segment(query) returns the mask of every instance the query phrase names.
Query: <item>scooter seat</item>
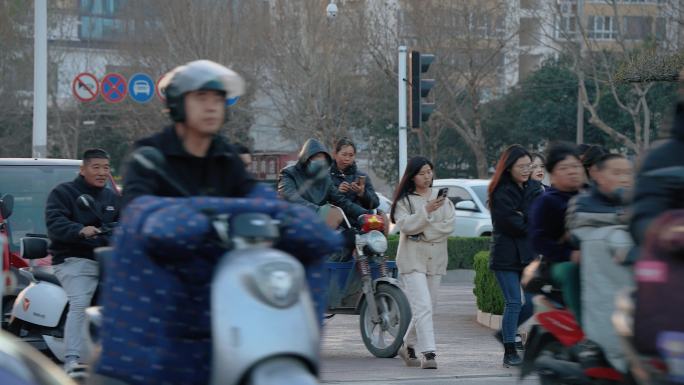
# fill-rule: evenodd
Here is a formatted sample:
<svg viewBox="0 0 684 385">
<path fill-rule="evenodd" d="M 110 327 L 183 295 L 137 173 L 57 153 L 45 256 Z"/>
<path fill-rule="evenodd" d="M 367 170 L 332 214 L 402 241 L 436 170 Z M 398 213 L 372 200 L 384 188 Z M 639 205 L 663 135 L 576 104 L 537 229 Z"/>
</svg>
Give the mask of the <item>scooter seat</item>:
<svg viewBox="0 0 684 385">
<path fill-rule="evenodd" d="M 61 284 L 56 276 L 50 273 L 44 271 L 40 269 L 33 269 L 32 273 L 36 280 L 41 281 L 48 282 L 56 285 L 61 287 Z"/>
</svg>

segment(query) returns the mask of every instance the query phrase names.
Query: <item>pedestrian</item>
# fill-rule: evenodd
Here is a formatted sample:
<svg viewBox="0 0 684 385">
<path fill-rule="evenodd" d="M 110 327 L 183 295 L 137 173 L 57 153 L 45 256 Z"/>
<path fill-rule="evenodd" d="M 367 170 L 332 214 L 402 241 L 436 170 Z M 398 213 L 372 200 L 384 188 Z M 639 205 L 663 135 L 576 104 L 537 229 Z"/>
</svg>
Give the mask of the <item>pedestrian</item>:
<svg viewBox="0 0 684 385">
<path fill-rule="evenodd" d="M 376 209 L 379 205 L 379 199 L 375 192 L 373 185 L 367 174 L 359 170 L 356 161 L 356 145 L 349 138 L 342 138 L 336 142 L 334 157 L 330 171 L 332 180 L 336 188 L 348 198 L 349 200 L 366 209 Z M 350 220 L 356 220 L 356 218 L 350 218 Z"/>
<path fill-rule="evenodd" d="M 504 347 L 503 365 L 508 366 L 517 366 L 523 363 L 516 349 L 516 333 L 519 326 L 532 316 L 533 310 L 531 294 L 525 293 L 524 302 L 521 293 L 521 277 L 523 269 L 536 257 L 527 240 L 529 209 L 534 199 L 543 192 L 541 182 L 530 177 L 534 169 L 531 155 L 521 145 L 511 145 L 501 154 L 488 189 L 488 201 L 491 212 L 493 231 L 489 268 L 494 273 L 503 295 L 505 304 L 502 323 L 502 330 L 496 334 L 501 337 Z"/>
<path fill-rule="evenodd" d="M 530 154 L 532 158 L 531 174 L 530 178 L 537 181 L 541 183 L 542 189 L 545 190 L 549 188 L 549 186 L 545 184 L 545 179 L 546 175 L 545 170 L 545 158 L 542 154 L 534 152 Z"/>
<path fill-rule="evenodd" d="M 433 178 L 433 165 L 428 159 L 419 156 L 409 160 L 400 183 L 396 190 L 390 214 L 391 219 L 401 231 L 396 259 L 397 265 L 412 312 L 412 319 L 404 339 L 405 343 L 400 349 L 399 354 L 408 366 L 419 366 L 424 369 L 437 369 L 436 350 L 433 317 L 438 291 L 442 276 L 446 274 L 448 258 L 447 249 L 447 239 L 454 229 L 455 210 L 451 201 L 446 198 L 446 194 L 438 196 L 438 191 L 432 188 Z M 416 352 L 422 353 L 419 362 Z"/>
<path fill-rule="evenodd" d="M 88 149 L 83 154 L 83 158 L 78 177 L 73 181 L 60 184 L 51 191 L 47 199 L 45 215 L 47 229 L 55 274 L 65 291 L 69 301 L 69 307 L 64 328 L 65 350 L 65 370 L 71 377 L 78 377 L 85 374 L 85 365 L 88 359 L 85 344 L 83 340 L 86 318 L 85 309 L 89 307 L 99 281 L 99 266 L 92 251 L 96 248 L 106 246 L 109 242 L 108 234 L 101 234 L 100 228 L 105 224 L 119 221 L 119 197 L 117 193 L 106 187 L 110 174 L 110 161 L 108 153 L 101 149 Z M 83 194 L 90 195 L 94 201 L 92 211 L 79 206 L 77 200 Z"/>
<path fill-rule="evenodd" d="M 550 146 L 546 156 L 546 169 L 550 175 L 551 187 L 533 202 L 529 217 L 528 235 L 535 254 L 543 256 L 544 260 L 549 262 L 550 266 L 551 279 L 556 286 L 561 288 L 564 301 L 567 306 L 575 315 L 578 321 L 581 320 L 580 313 L 579 263 L 580 253 L 572 243 L 565 225 L 565 219 L 568 202 L 572 197 L 576 196 L 585 183 L 585 173 L 575 146 L 569 143 L 557 143 Z"/>
</svg>

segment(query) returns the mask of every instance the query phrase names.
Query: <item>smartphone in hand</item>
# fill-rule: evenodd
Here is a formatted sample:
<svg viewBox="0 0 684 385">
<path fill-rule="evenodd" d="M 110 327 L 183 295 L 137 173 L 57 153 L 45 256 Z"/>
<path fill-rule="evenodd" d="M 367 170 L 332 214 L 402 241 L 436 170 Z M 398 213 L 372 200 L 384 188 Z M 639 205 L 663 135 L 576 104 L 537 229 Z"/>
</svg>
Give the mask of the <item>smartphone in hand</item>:
<svg viewBox="0 0 684 385">
<path fill-rule="evenodd" d="M 362 175 L 360 175 L 357 180 L 357 183 L 360 185 L 365 185 L 366 176 Z"/>
<path fill-rule="evenodd" d="M 447 197 L 448 189 L 447 187 L 443 187 L 445 188 L 441 188 L 438 192 L 437 197 L 440 198 L 440 197 L 445 198 Z"/>
</svg>

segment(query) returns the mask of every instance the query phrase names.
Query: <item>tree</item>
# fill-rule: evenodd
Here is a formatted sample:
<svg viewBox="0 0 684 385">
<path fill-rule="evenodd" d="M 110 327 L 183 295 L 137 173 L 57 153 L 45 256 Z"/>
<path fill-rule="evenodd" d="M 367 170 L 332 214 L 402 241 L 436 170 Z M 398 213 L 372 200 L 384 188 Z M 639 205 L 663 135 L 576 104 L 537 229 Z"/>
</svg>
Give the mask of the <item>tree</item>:
<svg viewBox="0 0 684 385">
<path fill-rule="evenodd" d="M 31 20 L 32 14 L 31 2 L 3 0 L 0 4 L 0 58 L 0 143 L 0 157 L 10 157 L 31 156 L 32 113 L 33 55 L 32 46 L 25 44 L 27 36 L 21 27 L 21 22 Z"/>
<path fill-rule="evenodd" d="M 652 27 L 653 18 L 643 17 L 627 17 L 627 7 L 612 0 L 604 0 L 610 11 L 606 15 L 579 15 L 577 24 L 568 25 L 559 29 L 557 24 L 545 24 L 544 33 L 555 40 L 554 48 L 571 59 L 573 72 L 577 75 L 578 92 L 581 105 L 588 114 L 588 122 L 603 132 L 621 146 L 637 154 L 647 148 L 654 134 L 654 110 L 649 93 L 654 90 L 655 83 L 651 82 L 630 83 L 626 84 L 616 79 L 616 71 L 627 63 L 632 62 L 634 57 L 642 55 L 657 56 L 668 52 L 672 47 L 666 35 L 658 36 L 657 30 Z M 625 132 L 620 129 L 620 121 L 611 120 L 607 111 L 613 110 L 600 107 L 612 103 L 621 111 L 612 118 L 628 117 L 631 129 Z M 560 3 L 555 3 L 545 10 L 555 16 L 543 20 L 562 20 L 569 15 L 562 12 Z M 603 27 L 600 31 L 595 28 L 599 24 Z M 585 17 L 589 24 L 585 26 Z M 600 22 L 595 18 L 601 18 Z"/>
<path fill-rule="evenodd" d="M 507 16 L 510 11 L 506 1 L 460 1 L 456 2 L 412 1 L 404 12 L 405 34 L 406 38 L 417 42 L 413 47 L 436 55 L 436 62 L 432 66 L 437 84 L 434 91 L 437 110 L 429 122 L 417 134 L 421 140 L 421 150 L 433 157 L 442 150 L 440 142 L 447 131 L 460 137 L 474 157 L 478 178 L 488 177 L 488 152 L 487 139 L 482 121 L 482 107 L 485 101 L 506 91 L 508 84 L 501 70 L 511 64 L 508 47 L 517 36 L 518 27 Z"/>
</svg>

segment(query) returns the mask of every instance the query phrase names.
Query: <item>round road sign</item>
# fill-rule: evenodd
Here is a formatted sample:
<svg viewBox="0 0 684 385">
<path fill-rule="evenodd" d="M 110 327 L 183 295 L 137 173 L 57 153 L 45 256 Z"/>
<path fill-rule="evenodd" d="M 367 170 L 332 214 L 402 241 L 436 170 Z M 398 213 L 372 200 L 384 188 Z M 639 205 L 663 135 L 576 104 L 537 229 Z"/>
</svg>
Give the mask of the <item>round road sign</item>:
<svg viewBox="0 0 684 385">
<path fill-rule="evenodd" d="M 99 84 L 97 78 L 93 74 L 84 72 L 77 75 L 74 79 L 72 83 L 72 91 L 74 95 L 79 101 L 84 102 L 94 101 L 97 97 L 99 89 Z"/>
</svg>

